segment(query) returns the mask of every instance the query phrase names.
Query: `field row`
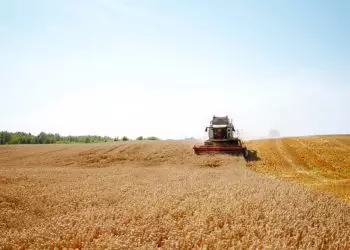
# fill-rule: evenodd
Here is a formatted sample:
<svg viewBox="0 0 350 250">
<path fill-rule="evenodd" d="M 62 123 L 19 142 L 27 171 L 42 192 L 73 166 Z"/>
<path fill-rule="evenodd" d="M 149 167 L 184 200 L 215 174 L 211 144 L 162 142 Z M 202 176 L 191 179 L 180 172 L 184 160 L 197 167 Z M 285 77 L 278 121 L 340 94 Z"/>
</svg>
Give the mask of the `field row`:
<svg viewBox="0 0 350 250">
<path fill-rule="evenodd" d="M 315 137 L 310 137 L 288 138 L 254 141 L 248 142 L 249 148 L 257 150 L 260 160 L 249 162 L 248 166 L 256 171 L 273 175 L 283 179 L 290 180 L 305 184 L 314 188 L 332 193 L 341 198 L 350 200 L 350 136 L 319 136 Z"/>
</svg>

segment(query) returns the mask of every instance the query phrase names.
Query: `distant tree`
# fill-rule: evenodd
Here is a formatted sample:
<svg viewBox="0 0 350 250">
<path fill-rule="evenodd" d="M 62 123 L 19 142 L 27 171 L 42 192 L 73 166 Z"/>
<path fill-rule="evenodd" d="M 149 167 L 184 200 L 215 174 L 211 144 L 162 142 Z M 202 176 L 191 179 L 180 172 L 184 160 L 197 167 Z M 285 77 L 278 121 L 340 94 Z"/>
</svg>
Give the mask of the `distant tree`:
<svg viewBox="0 0 350 250">
<path fill-rule="evenodd" d="M 122 141 L 128 141 L 130 139 L 126 136 L 123 136 L 122 139 Z"/>
<path fill-rule="evenodd" d="M 47 139 L 47 137 L 46 133 L 42 132 L 40 132 L 40 133 L 36 138 L 36 143 L 41 144 L 42 144 L 46 143 Z"/>
<path fill-rule="evenodd" d="M 280 137 L 280 132 L 278 130 L 274 129 L 270 129 L 268 135 L 268 136 L 272 138 L 276 138 Z"/>
<path fill-rule="evenodd" d="M 115 137 L 114 140 L 115 141 L 119 141 L 120 140 L 119 137 Z"/>
<path fill-rule="evenodd" d="M 26 142 L 24 143 L 28 144 L 32 144 L 35 143 L 35 137 L 29 134 L 26 138 Z"/>
<path fill-rule="evenodd" d="M 5 143 L 5 133 L 6 132 L 2 131 L 0 133 L 0 145 L 6 144 Z"/>
<path fill-rule="evenodd" d="M 54 133 L 54 138 L 55 144 L 56 142 L 61 140 L 61 136 L 57 133 L 55 135 Z"/>
<path fill-rule="evenodd" d="M 30 133 L 20 132 L 14 132 L 0 131 L 0 144 L 43 144 L 66 143 L 79 143 L 102 142 L 112 141 L 112 138 L 105 136 L 104 137 L 100 136 L 86 135 L 88 136 L 61 136 L 58 134 L 47 133 L 41 132 L 36 136 Z"/>
<path fill-rule="evenodd" d="M 147 137 L 146 140 L 159 140 L 159 138 L 155 136 L 149 136 L 151 137 Z"/>
<path fill-rule="evenodd" d="M 14 133 L 13 135 L 12 133 L 11 140 L 7 143 L 12 144 L 20 144 L 20 137 L 17 133 Z"/>
<path fill-rule="evenodd" d="M 12 139 L 12 134 L 6 131 L 1 131 L 0 134 L 0 144 L 10 144 Z"/>
<path fill-rule="evenodd" d="M 9 144 L 11 142 L 12 138 L 12 134 L 8 132 L 6 132 L 5 137 L 5 144 Z"/>
<path fill-rule="evenodd" d="M 195 140 L 195 138 L 193 137 L 187 137 L 183 140 Z"/>
<path fill-rule="evenodd" d="M 143 140 L 144 139 L 143 136 L 139 136 L 135 139 L 138 140 Z"/>
</svg>

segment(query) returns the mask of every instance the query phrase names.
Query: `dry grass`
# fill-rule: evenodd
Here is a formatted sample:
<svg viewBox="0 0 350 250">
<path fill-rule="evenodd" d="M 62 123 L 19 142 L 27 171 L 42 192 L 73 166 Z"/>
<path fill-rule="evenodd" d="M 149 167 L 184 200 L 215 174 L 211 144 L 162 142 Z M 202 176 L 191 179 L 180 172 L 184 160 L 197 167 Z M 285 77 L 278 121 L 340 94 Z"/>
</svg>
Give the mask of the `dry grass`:
<svg viewBox="0 0 350 250">
<path fill-rule="evenodd" d="M 134 142 L 114 144 L 9 146 L 0 147 L 0 249 L 79 248 L 90 249 L 154 249 L 158 248 L 171 249 L 225 249 L 229 248 L 320 249 L 350 249 L 350 204 L 326 194 L 310 190 L 302 185 L 291 183 L 251 171 L 241 158 L 226 156 L 195 156 L 191 150 L 192 142 L 165 141 L 167 142 Z"/>
</svg>

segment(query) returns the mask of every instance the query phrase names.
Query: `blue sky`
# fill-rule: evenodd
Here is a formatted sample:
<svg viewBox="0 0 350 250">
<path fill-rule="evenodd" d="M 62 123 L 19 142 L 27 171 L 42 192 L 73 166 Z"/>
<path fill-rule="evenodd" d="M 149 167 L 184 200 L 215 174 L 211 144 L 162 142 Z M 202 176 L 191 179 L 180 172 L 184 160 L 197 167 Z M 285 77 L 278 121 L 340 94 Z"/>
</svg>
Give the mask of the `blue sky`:
<svg viewBox="0 0 350 250">
<path fill-rule="evenodd" d="M 0 109 L 0 130 L 39 132 L 57 132 L 63 134 L 93 134 L 115 136 L 155 135 L 165 138 L 201 137 L 208 122 L 214 114 L 231 116 L 236 126 L 248 137 L 266 136 L 270 129 L 277 129 L 285 136 L 316 134 L 350 133 L 350 1 L 126 1 L 98 0 L 76 1 L 10 1 L 0 0 L 0 84 L 1 88 Z"/>
</svg>

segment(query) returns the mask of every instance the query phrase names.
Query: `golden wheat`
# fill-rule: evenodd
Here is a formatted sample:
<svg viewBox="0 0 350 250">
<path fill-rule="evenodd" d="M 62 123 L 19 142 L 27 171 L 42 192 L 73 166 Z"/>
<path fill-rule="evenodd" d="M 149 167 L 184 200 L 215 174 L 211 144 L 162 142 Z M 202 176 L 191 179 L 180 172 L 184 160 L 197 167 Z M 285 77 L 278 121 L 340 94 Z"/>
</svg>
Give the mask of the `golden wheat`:
<svg viewBox="0 0 350 250">
<path fill-rule="evenodd" d="M 245 161 L 240 158 L 227 156 L 195 156 L 191 150 L 191 142 L 151 142 L 84 145 L 14 146 L 0 147 L 0 249 L 135 249 L 226 249 L 230 248 L 317 249 L 350 249 L 350 204 L 329 195 L 310 190 L 302 185 L 291 183 L 251 171 L 245 165 Z"/>
</svg>

